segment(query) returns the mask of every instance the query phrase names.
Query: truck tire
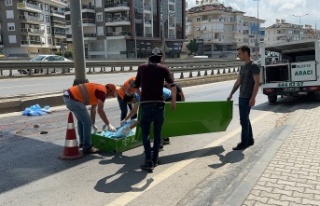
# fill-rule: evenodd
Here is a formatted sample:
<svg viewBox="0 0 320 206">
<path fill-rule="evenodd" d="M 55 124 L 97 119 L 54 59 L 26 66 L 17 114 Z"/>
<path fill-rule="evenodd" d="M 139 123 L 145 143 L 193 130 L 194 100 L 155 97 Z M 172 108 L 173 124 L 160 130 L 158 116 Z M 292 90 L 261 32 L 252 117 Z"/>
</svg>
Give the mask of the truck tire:
<svg viewBox="0 0 320 206">
<path fill-rule="evenodd" d="M 268 99 L 269 103 L 276 103 L 277 99 L 277 95 L 268 95 Z"/>
</svg>

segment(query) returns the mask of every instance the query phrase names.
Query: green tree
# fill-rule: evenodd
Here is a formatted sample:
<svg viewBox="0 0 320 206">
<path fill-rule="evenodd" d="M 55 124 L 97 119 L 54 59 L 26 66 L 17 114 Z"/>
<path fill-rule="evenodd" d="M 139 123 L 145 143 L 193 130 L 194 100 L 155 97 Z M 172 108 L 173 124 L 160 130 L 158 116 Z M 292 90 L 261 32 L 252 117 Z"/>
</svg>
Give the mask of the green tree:
<svg viewBox="0 0 320 206">
<path fill-rule="evenodd" d="M 197 53 L 198 49 L 197 39 L 193 38 L 195 39 L 191 40 L 190 41 L 187 45 L 187 49 L 191 52 L 190 53 L 195 55 Z"/>
<path fill-rule="evenodd" d="M 73 52 L 71 51 L 65 51 L 64 56 L 64 57 L 69 58 L 73 58 Z"/>
</svg>

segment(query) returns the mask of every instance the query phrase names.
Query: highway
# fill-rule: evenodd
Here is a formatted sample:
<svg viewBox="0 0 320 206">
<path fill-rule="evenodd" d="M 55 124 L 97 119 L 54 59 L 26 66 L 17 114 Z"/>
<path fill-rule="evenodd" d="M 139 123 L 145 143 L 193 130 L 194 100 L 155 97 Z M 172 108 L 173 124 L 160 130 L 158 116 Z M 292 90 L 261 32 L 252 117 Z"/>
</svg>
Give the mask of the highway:
<svg viewBox="0 0 320 206">
<path fill-rule="evenodd" d="M 16 206 L 25 205 L 68 206 L 73 205 L 84 206 L 125 205 L 136 206 L 151 205 L 155 206 L 192 205 L 223 205 L 242 182 L 267 150 L 274 140 L 278 136 L 288 128 L 287 122 L 293 115 L 296 110 L 306 109 L 320 105 L 316 102 L 309 102 L 304 99 L 283 98 L 275 105 L 267 104 L 267 97 L 260 92 L 257 97 L 256 106 L 252 108 L 251 117 L 256 144 L 244 151 L 232 151 L 232 147 L 240 141 L 240 130 L 238 110 L 238 92 L 234 96 L 234 110 L 233 119 L 226 132 L 184 136 L 171 138 L 171 144 L 164 147 L 164 151 L 160 152 L 160 165 L 156 167 L 153 173 L 147 173 L 138 169 L 144 158 L 142 146 L 117 155 L 107 153 L 88 155 L 81 159 L 69 161 L 63 161 L 58 158 L 64 147 L 68 110 L 63 106 L 53 108 L 54 113 L 37 117 L 25 117 L 18 113 L 13 113 L 0 115 L 0 199 L 1 205 Z M 184 88 L 187 101 L 218 101 L 226 99 L 232 87 L 234 80 Z M 73 77 L 67 76 L 49 80 L 44 78 L 33 80 L 25 79 L 18 84 L 19 79 L 14 79 L 16 94 L 24 93 L 27 87 L 34 92 L 41 92 L 57 90 L 67 87 L 73 81 Z M 118 127 L 120 113 L 116 99 L 108 99 L 105 104 L 105 110 L 112 124 Z M 90 75 L 90 81 L 95 81 L 103 83 L 116 82 L 119 78 L 113 75 Z M 4 90 L 12 90 L 8 87 L 14 85 L 11 79 L 2 91 L 1 96 L 6 94 Z M 103 123 L 98 119 L 97 124 L 101 129 Z M 126 73 L 121 78 L 125 79 L 131 75 Z M 49 133 L 44 135 L 39 134 L 43 130 Z M 34 128 L 34 124 L 39 124 L 40 128 Z M 241 205 L 235 201 L 233 205 Z"/>
</svg>

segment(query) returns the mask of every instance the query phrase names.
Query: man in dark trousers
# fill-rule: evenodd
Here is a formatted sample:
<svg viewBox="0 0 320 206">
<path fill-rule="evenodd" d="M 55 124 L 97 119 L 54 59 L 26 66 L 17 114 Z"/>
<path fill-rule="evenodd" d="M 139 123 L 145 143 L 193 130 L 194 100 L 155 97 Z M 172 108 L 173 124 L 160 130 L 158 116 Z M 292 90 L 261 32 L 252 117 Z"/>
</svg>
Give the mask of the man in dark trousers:
<svg viewBox="0 0 320 206">
<path fill-rule="evenodd" d="M 231 92 L 227 100 L 231 100 L 233 95 L 237 90 L 240 86 L 239 102 L 239 106 L 240 122 L 242 128 L 241 135 L 241 142 L 237 146 L 232 149 L 235 150 L 242 150 L 254 144 L 254 142 L 251 123 L 249 117 L 251 107 L 255 105 L 256 96 L 258 92 L 260 80 L 260 69 L 257 64 L 253 63 L 251 59 L 250 52 L 250 48 L 247 46 L 243 46 L 238 49 L 238 53 L 240 60 L 244 62 L 244 65 L 242 66 L 239 74 Z"/>
<path fill-rule="evenodd" d="M 149 58 L 149 62 L 139 65 L 137 75 L 136 74 L 135 87 L 137 88 L 141 88 L 141 98 L 140 102 L 141 106 L 141 117 L 140 124 L 142 132 L 143 143 L 145 152 L 145 160 L 141 167 L 142 170 L 152 171 L 158 162 L 159 150 L 160 145 L 161 141 L 161 133 L 162 127 L 164 120 L 164 109 L 165 101 L 163 91 L 163 82 L 165 81 L 169 84 L 172 93 L 171 106 L 171 110 L 174 111 L 176 106 L 176 88 L 171 74 L 169 68 L 162 64 L 161 65 L 162 51 L 158 48 L 153 49 L 150 57 Z M 151 146 L 149 137 L 150 127 L 152 121 L 154 128 L 154 149 L 152 154 Z"/>
</svg>

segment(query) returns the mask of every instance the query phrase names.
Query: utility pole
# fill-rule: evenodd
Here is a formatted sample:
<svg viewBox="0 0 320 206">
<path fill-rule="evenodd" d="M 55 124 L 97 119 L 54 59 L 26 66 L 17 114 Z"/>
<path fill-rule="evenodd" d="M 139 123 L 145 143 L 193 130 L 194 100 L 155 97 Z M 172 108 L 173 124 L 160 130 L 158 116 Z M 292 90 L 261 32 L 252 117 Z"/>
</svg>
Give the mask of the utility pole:
<svg viewBox="0 0 320 206">
<path fill-rule="evenodd" d="M 160 4 L 161 11 L 161 15 L 160 13 L 161 21 L 160 19 L 161 23 L 161 28 L 162 28 L 161 33 L 162 39 L 161 37 L 162 43 L 162 50 L 163 54 L 162 58 L 162 62 L 165 62 L 166 57 L 165 44 L 165 35 L 164 20 L 163 14 L 164 8 L 164 1 L 162 0 L 160 1 L 161 5 Z"/>
<path fill-rule="evenodd" d="M 214 32 L 213 25 L 214 27 L 213 20 L 214 19 L 211 19 L 212 23 L 211 26 L 212 24 L 212 31 L 211 46 L 211 58 L 214 58 L 213 52 L 214 50 L 213 39 L 214 41 Z"/>
<path fill-rule="evenodd" d="M 86 78 L 86 67 L 85 56 L 84 45 L 83 32 L 82 19 L 81 0 L 71 0 L 70 3 L 71 22 L 72 30 L 72 37 L 73 43 L 74 57 L 75 79 L 73 85 L 76 85 L 88 82 Z"/>
<path fill-rule="evenodd" d="M 258 59 L 259 55 L 259 35 L 260 31 L 259 16 L 259 4 L 260 0 L 252 0 L 257 2 L 257 23 L 256 21 L 257 26 L 256 37 L 256 41 L 255 48 L 257 49 L 256 52 L 256 59 Z"/>
<path fill-rule="evenodd" d="M 294 17 L 298 17 L 299 19 L 299 27 L 301 24 L 301 17 L 307 16 L 308 14 L 309 13 L 302 15 L 291 15 Z M 301 40 L 301 32 L 299 28 L 299 40 Z"/>
<path fill-rule="evenodd" d="M 134 20 L 133 21 L 134 26 L 133 24 L 134 30 L 134 43 L 135 55 L 135 59 L 137 59 L 137 37 L 136 26 L 136 22 L 135 15 L 133 15 Z"/>
</svg>

